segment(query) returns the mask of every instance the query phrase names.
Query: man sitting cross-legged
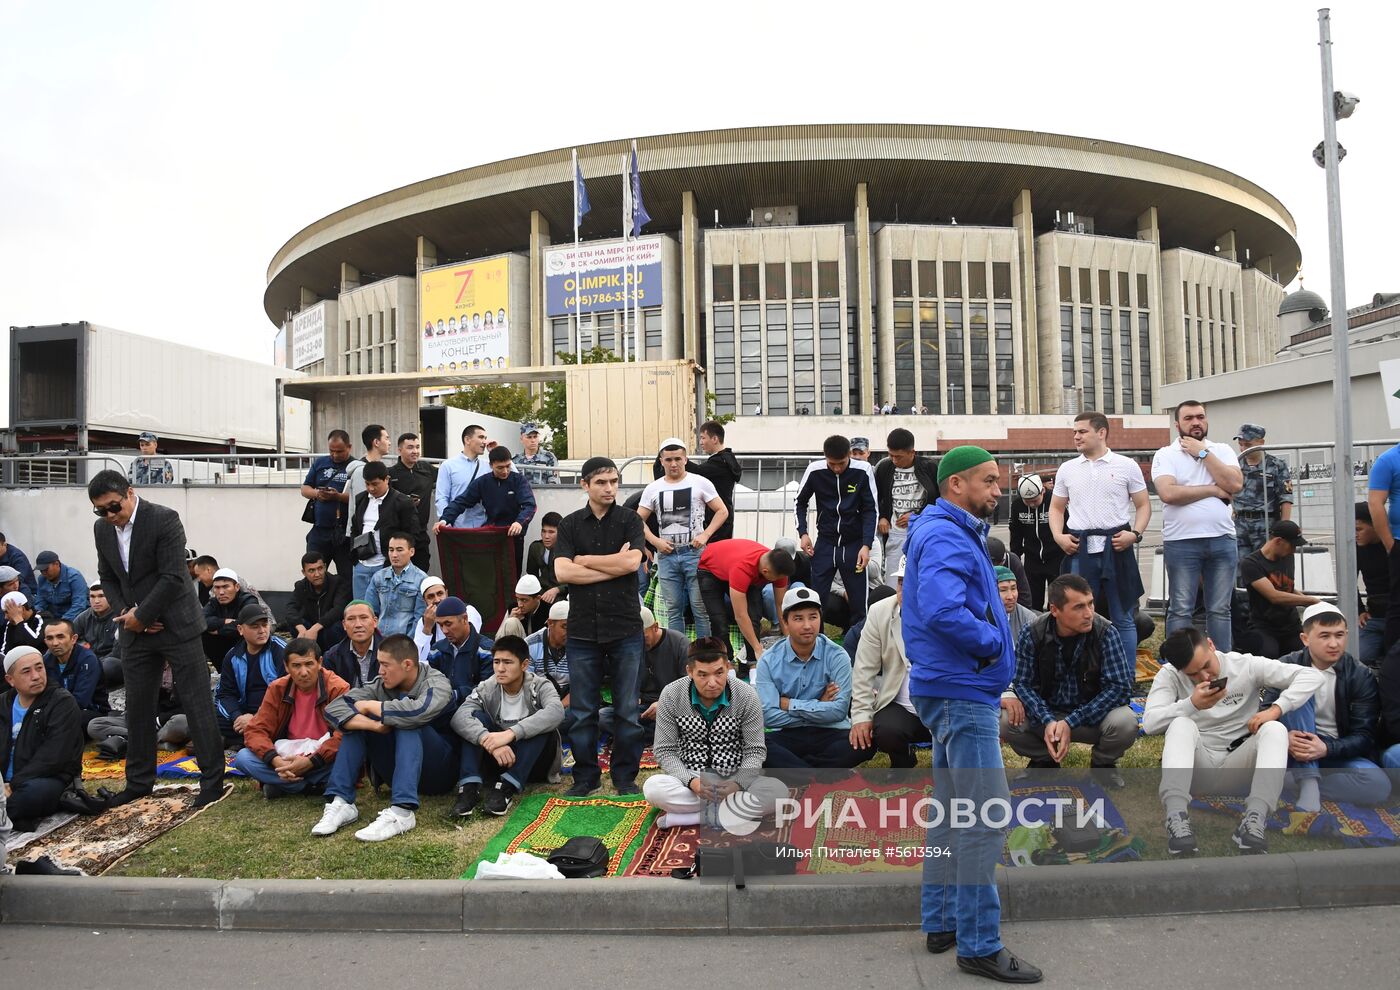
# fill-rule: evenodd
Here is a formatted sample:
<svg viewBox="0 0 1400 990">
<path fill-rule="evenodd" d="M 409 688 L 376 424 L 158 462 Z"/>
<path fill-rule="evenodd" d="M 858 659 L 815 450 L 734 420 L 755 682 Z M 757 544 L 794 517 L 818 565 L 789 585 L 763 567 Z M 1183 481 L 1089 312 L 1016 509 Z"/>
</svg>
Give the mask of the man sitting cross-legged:
<svg viewBox="0 0 1400 990">
<path fill-rule="evenodd" d="M 787 796 L 787 788 L 779 781 L 760 775 L 766 755 L 762 705 L 753 687 L 730 677 L 727 645 L 712 636 L 689 645 L 685 677 L 663 687 L 657 705 L 654 752 L 661 771 L 644 781 L 643 792 L 647 801 L 664 813 L 656 821 L 660 829 L 705 823 L 716 826 L 718 806 L 726 798 L 743 790 L 753 799 L 743 807 L 753 820 L 773 813 L 778 800 Z"/>
<path fill-rule="evenodd" d="M 1307 812 L 1319 812 L 1322 799 L 1364 805 L 1380 805 L 1391 793 L 1391 780 L 1370 758 L 1375 746 L 1380 704 L 1375 675 L 1346 650 L 1348 628 L 1345 615 L 1329 602 L 1309 606 L 1303 613 L 1301 639 L 1305 649 L 1279 657 L 1282 663 L 1311 667 L 1321 674 L 1324 682 L 1309 701 L 1284 715 L 1280 721 L 1289 729 L 1289 766 L 1294 769 L 1290 775 L 1297 784 L 1296 809 Z M 1272 702 L 1278 693 L 1272 689 L 1264 694 L 1265 702 Z"/>
<path fill-rule="evenodd" d="M 245 747 L 236 754 L 233 766 L 260 784 L 265 798 L 274 799 L 289 793 L 320 792 L 330 774 L 341 740 L 341 733 L 332 729 L 324 716 L 327 704 L 349 691 L 349 685 L 336 674 L 323 668 L 321 650 L 315 639 L 297 637 L 286 646 L 286 675 L 270 683 L 259 709 L 244 730 Z"/>
<path fill-rule="evenodd" d="M 1238 849 L 1247 853 L 1267 852 L 1266 820 L 1275 807 L 1283 785 L 1290 736 L 1280 718 L 1309 702 L 1323 682 L 1322 674 L 1312 668 L 1244 654 L 1217 652 L 1213 642 L 1190 625 L 1168 635 L 1160 651 L 1165 662 L 1153 679 L 1142 722 L 1146 734 L 1166 733 L 1159 793 L 1165 809 L 1170 855 L 1195 854 L 1197 845 L 1186 808 L 1193 793 L 1228 793 L 1248 789 L 1246 810 L 1233 836 Z M 1259 692 L 1266 686 L 1282 691 L 1272 704 L 1260 711 Z"/>
<path fill-rule="evenodd" d="M 919 718 L 910 699 L 909 673 L 910 665 L 905 649 L 902 625 L 902 602 L 904 565 L 902 560 L 892 573 L 897 593 L 870 606 L 853 663 L 850 742 L 859 751 L 873 747 L 889 755 L 891 769 L 908 769 L 916 766 L 916 759 L 911 748 L 912 744 L 931 741 L 931 733 Z"/>
<path fill-rule="evenodd" d="M 446 677 L 428 665 L 419 664 L 417 647 L 407 635 L 387 636 L 377 647 L 379 677 L 333 700 L 325 709 L 326 722 L 344 735 L 326 787 L 327 802 L 321 820 L 311 829 L 314 836 L 328 836 L 360 817 L 355 803 L 356 783 L 367 762 L 380 778 L 391 781 L 391 806 L 382 810 L 374 822 L 354 833 L 362 841 L 382 841 L 415 828 L 419 794 L 447 794 L 457 777 L 457 760 L 451 744 L 431 725 L 451 703 L 452 691 Z"/>
<path fill-rule="evenodd" d="M 237 628 L 240 638 L 223 659 L 215 701 L 219 728 L 226 746 L 239 747 L 245 743 L 243 734 L 248 724 L 259 710 L 270 685 L 285 674 L 285 645 L 281 639 L 272 635 L 269 615 L 259 604 L 248 604 L 238 615 Z"/>
<path fill-rule="evenodd" d="M 43 656 L 36 648 L 21 646 L 10 649 L 3 659 L 4 682 L 9 688 L 0 694 L 0 788 L 8 794 L 9 813 L 17 830 L 30 830 L 35 823 L 58 810 L 59 797 L 73 780 L 81 777 L 83 741 L 81 714 L 72 696 L 56 682 L 48 678 Z"/>
<path fill-rule="evenodd" d="M 524 640 L 516 636 L 502 636 L 494 641 L 492 665 L 494 676 L 481 682 L 462 703 L 451 720 L 452 729 L 463 738 L 457 798 L 451 813 L 459 817 L 469 815 L 481 800 L 484 770 L 497 778 L 485 795 L 484 810 L 491 815 L 504 816 L 542 759 L 551 759 L 560 751 L 558 729 L 565 715 L 557 690 L 547 678 L 528 671 L 529 651 Z"/>
<path fill-rule="evenodd" d="M 760 657 L 754 685 L 762 704 L 765 727 L 774 730 L 766 737 L 767 755 L 766 766 L 770 768 L 850 768 L 874 755 L 873 746 L 855 750 L 850 739 L 851 661 L 845 651 L 822 633 L 821 599 L 812 588 L 800 588 L 784 596 L 783 615 L 788 635 Z"/>
<path fill-rule="evenodd" d="M 1065 759 L 1071 742 L 1092 743 L 1091 766 L 1104 770 L 1103 781 L 1116 789 L 1126 785 L 1116 765 L 1137 738 L 1137 717 L 1129 706 L 1135 671 L 1112 622 L 1095 612 L 1093 592 L 1087 580 L 1075 573 L 1057 577 L 1046 592 L 1049 611 L 1024 626 L 1016 645 L 1016 670 L 1013 687 L 1025 710 L 1025 720 L 1016 728 L 1009 725 L 1010 714 L 1003 709 L 1001 735 L 1017 753 L 1030 759 L 1031 768 L 1056 768 Z"/>
</svg>

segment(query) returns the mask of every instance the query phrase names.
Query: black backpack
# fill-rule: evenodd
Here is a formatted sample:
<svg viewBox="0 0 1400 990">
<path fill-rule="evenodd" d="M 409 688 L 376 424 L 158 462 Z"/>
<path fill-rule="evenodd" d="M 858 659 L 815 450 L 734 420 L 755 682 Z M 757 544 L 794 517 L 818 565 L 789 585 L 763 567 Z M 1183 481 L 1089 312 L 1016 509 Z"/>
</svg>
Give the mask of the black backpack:
<svg viewBox="0 0 1400 990">
<path fill-rule="evenodd" d="M 600 839 L 590 836 L 577 836 L 569 839 L 548 856 L 547 861 L 558 869 L 565 878 L 591 878 L 603 876 L 607 873 L 610 856 L 608 848 Z"/>
</svg>

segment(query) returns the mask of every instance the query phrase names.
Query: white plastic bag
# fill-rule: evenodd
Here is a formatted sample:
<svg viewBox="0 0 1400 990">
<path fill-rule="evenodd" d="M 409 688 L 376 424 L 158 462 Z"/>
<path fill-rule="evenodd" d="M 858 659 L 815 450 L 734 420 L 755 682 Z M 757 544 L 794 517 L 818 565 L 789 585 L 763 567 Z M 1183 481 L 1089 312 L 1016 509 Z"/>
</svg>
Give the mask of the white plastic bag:
<svg viewBox="0 0 1400 990">
<path fill-rule="evenodd" d="M 478 865 L 475 876 L 476 880 L 493 879 L 565 879 L 559 870 L 544 859 L 526 852 L 518 852 L 513 854 L 501 853 L 494 862 L 483 862 Z"/>
<path fill-rule="evenodd" d="M 325 734 L 319 739 L 279 739 L 274 742 L 274 748 L 276 755 L 286 758 L 293 758 L 303 756 L 310 756 L 316 753 L 329 738 L 329 734 Z"/>
</svg>

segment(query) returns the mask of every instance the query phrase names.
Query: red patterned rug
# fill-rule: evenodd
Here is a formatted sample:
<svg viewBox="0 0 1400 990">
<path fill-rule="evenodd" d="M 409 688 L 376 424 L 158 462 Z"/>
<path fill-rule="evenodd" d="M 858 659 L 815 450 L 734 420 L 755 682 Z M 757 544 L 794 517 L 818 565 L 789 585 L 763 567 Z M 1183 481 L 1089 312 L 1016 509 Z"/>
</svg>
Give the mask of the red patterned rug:
<svg viewBox="0 0 1400 990">
<path fill-rule="evenodd" d="M 670 878 L 672 869 L 693 868 L 699 848 L 729 848 L 736 844 L 747 845 L 757 841 L 786 842 L 788 829 L 762 828 L 747 836 L 736 837 L 717 829 L 694 826 L 659 829 L 653 821 L 629 867 L 623 872 L 623 876 Z"/>
</svg>

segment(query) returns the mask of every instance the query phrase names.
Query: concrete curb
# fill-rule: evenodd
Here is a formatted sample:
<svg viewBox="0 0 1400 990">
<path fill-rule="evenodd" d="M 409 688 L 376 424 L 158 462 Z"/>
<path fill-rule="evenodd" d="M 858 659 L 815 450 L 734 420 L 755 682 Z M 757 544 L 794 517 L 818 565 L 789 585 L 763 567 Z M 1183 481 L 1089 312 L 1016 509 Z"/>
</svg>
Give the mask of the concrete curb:
<svg viewBox="0 0 1400 990">
<path fill-rule="evenodd" d="M 919 919 L 919 884 L 914 877 L 866 874 L 841 879 L 754 878 L 743 891 L 717 882 L 620 879 L 593 881 L 330 881 L 27 877 L 0 877 L 0 923 L 241 930 L 390 931 L 490 933 L 710 934 L 812 934 L 914 928 Z M 1005 921 L 1027 921 L 1400 904 L 1400 847 L 1164 862 L 1027 868 L 997 871 Z"/>
</svg>

